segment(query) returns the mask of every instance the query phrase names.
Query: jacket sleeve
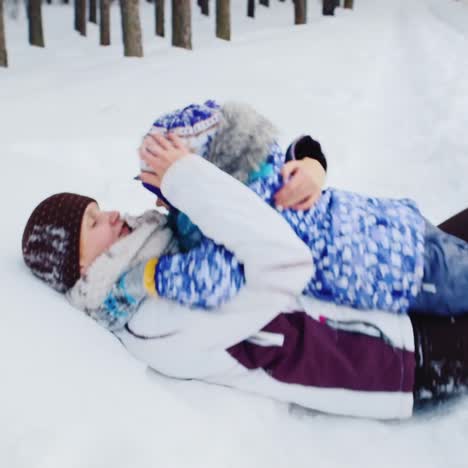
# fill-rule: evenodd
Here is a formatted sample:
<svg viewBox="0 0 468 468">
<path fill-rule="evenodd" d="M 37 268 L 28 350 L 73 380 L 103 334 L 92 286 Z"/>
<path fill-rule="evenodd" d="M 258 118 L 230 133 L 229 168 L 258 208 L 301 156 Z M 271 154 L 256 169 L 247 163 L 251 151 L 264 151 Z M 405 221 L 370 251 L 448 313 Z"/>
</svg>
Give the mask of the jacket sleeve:
<svg viewBox="0 0 468 468">
<path fill-rule="evenodd" d="M 187 252 L 160 257 L 155 274 L 155 286 L 159 295 L 167 299 L 173 300 L 183 305 L 208 309 L 218 307 L 233 298 L 241 288 L 245 282 L 243 266 L 232 253 L 223 246 L 204 236 L 202 242 L 196 247 Z M 283 165 L 283 155 L 279 147 L 275 142 L 267 159 L 268 164 L 271 164 L 275 175 L 268 177 L 259 177 L 248 186 L 270 206 L 273 202 L 273 195 L 280 185 L 279 166 Z M 193 222 L 197 224 L 191 215 L 190 216 Z"/>
<path fill-rule="evenodd" d="M 321 165 L 326 172 L 327 170 L 327 161 L 325 155 L 322 150 L 320 143 L 312 138 L 310 135 L 302 135 L 294 140 L 289 146 L 286 152 L 286 161 L 297 160 L 301 160 L 307 157 L 308 158 L 317 160 Z"/>
<path fill-rule="evenodd" d="M 165 196 L 181 211 L 185 212 L 201 230 L 205 236 L 211 238 L 216 245 L 212 247 L 211 260 L 218 254 L 227 269 L 236 269 L 242 263 L 246 285 L 262 285 L 266 288 L 276 287 L 282 290 L 288 289 L 291 294 L 300 294 L 311 275 L 313 267 L 311 254 L 307 246 L 298 238 L 285 220 L 247 187 L 198 156 L 192 155 L 174 163 L 164 177 L 161 188 Z M 198 181 L 203 180 L 203 184 L 198 184 L 196 198 L 190 181 L 194 176 Z M 292 270 L 299 274 L 300 280 L 287 268 L 293 264 L 296 268 Z M 241 285 L 240 279 L 229 280 L 229 284 Z M 226 250 L 234 253 L 237 260 L 233 260 L 232 254 L 227 254 Z"/>
</svg>

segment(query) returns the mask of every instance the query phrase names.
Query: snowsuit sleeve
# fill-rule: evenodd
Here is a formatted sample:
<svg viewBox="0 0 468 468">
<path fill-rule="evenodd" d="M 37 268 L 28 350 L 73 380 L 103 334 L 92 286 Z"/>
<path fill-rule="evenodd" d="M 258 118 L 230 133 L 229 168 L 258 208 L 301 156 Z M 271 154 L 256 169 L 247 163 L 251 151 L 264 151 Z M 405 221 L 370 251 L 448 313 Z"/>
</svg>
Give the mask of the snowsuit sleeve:
<svg viewBox="0 0 468 468">
<path fill-rule="evenodd" d="M 243 265 L 239 263 L 235 256 L 224 247 L 204 237 L 199 245 L 188 252 L 164 256 L 159 260 L 155 274 L 156 290 L 161 297 L 173 300 L 183 305 L 208 309 L 216 307 L 226 302 L 236 295 L 245 282 Z"/>
<path fill-rule="evenodd" d="M 183 305 L 197 307 L 205 309 L 215 308 L 225 303 L 237 294 L 245 282 L 243 266 L 230 251 L 223 246 L 203 236 L 201 243 L 187 252 L 160 258 L 155 274 L 155 283 L 158 294 L 162 297 L 178 302 Z M 251 184 L 257 194 L 269 204 L 272 205 L 272 194 L 278 184 L 278 177 L 268 177 L 268 173 L 276 174 L 283 163 L 283 153 L 276 142 L 266 160 L 265 178 L 261 173 L 263 169 L 259 169 L 259 175 Z"/>
</svg>

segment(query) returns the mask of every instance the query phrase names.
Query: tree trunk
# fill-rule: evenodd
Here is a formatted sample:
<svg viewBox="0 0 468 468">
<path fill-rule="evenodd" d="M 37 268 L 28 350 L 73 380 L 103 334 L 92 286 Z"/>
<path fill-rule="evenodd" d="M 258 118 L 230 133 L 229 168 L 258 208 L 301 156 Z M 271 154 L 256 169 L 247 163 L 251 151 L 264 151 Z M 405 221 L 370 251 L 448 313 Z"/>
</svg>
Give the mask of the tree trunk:
<svg viewBox="0 0 468 468">
<path fill-rule="evenodd" d="M 75 12 L 75 28 L 81 35 L 86 36 L 86 0 L 75 0 L 74 4 Z"/>
<path fill-rule="evenodd" d="M 8 65 L 8 60 L 6 46 L 5 34 L 4 21 L 3 4 L 3 0 L 0 0 L 0 67 L 7 67 Z"/>
<path fill-rule="evenodd" d="M 200 0 L 199 4 L 201 9 L 201 13 L 204 15 L 209 16 L 209 0 Z"/>
<path fill-rule="evenodd" d="M 110 33 L 110 0 L 100 0 L 100 45 L 104 46 L 108 46 L 111 44 Z"/>
<path fill-rule="evenodd" d="M 255 0 L 248 0 L 247 5 L 247 16 L 253 18 L 255 17 Z"/>
<path fill-rule="evenodd" d="M 156 27 L 155 31 L 157 36 L 165 37 L 165 0 L 155 0 L 155 21 Z"/>
<path fill-rule="evenodd" d="M 335 4 L 335 0 L 323 0 L 323 7 L 322 11 L 323 15 L 325 15 L 329 16 L 334 15 L 334 11 L 336 3 Z"/>
<path fill-rule="evenodd" d="M 269 0 L 260 0 L 260 2 L 259 3 L 264 6 L 269 7 Z"/>
<path fill-rule="evenodd" d="M 89 21 L 95 24 L 97 24 L 97 0 L 89 0 Z"/>
<path fill-rule="evenodd" d="M 294 2 L 295 18 L 295 24 L 297 25 L 302 24 L 306 24 L 307 20 L 306 15 L 306 1 L 308 0 L 295 0 Z"/>
<path fill-rule="evenodd" d="M 172 45 L 178 47 L 189 49 L 192 49 L 191 30 L 191 0 L 172 0 Z"/>
<path fill-rule="evenodd" d="M 29 44 L 40 47 L 45 47 L 43 34 L 42 19 L 41 0 L 28 0 L 27 7 L 28 15 L 29 37 Z"/>
<path fill-rule="evenodd" d="M 230 25 L 230 0 L 216 0 L 216 37 L 226 40 L 230 40 L 231 36 Z"/>
<path fill-rule="evenodd" d="M 129 57 L 142 57 L 143 55 L 142 38 L 139 11 L 139 0 L 121 0 L 120 5 L 121 9 L 122 27 L 122 31 L 124 46 L 124 56 Z"/>
<path fill-rule="evenodd" d="M 353 0 L 344 0 L 344 8 L 352 9 L 353 7 L 353 2 L 354 4 Z"/>
</svg>

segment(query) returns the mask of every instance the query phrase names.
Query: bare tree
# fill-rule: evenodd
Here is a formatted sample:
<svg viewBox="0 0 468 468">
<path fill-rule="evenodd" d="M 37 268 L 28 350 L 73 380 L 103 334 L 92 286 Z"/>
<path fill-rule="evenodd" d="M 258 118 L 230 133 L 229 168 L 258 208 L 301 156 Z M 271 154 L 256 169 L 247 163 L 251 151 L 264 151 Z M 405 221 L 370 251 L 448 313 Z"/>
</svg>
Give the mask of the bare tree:
<svg viewBox="0 0 468 468">
<path fill-rule="evenodd" d="M 344 0 L 344 8 L 352 9 L 353 7 L 354 1 L 352 0 Z"/>
<path fill-rule="evenodd" d="M 253 18 L 255 17 L 255 0 L 248 0 L 247 5 L 247 16 Z"/>
<path fill-rule="evenodd" d="M 29 44 L 40 47 L 45 47 L 43 32 L 42 19 L 42 7 L 41 0 L 28 0 L 27 7 L 28 24 L 29 36 Z"/>
<path fill-rule="evenodd" d="M 334 11 L 336 4 L 336 0 L 323 0 L 323 6 L 322 11 L 323 15 L 334 15 Z"/>
<path fill-rule="evenodd" d="M 307 0 L 294 0 L 295 21 L 295 25 L 304 24 L 307 22 L 306 13 L 306 4 Z"/>
<path fill-rule="evenodd" d="M 209 0 L 199 0 L 198 3 L 201 9 L 201 13 L 204 15 L 209 16 Z"/>
<path fill-rule="evenodd" d="M 74 0 L 74 8 L 75 28 L 81 35 L 86 36 L 86 0 Z"/>
<path fill-rule="evenodd" d="M 89 0 L 89 21 L 95 24 L 97 24 L 97 0 Z"/>
<path fill-rule="evenodd" d="M 142 57 L 143 55 L 142 38 L 139 11 L 139 0 L 121 0 L 120 2 L 122 25 L 122 31 L 124 46 L 124 56 L 129 57 Z"/>
<path fill-rule="evenodd" d="M 111 44 L 110 33 L 110 0 L 100 0 L 100 45 L 107 46 Z"/>
<path fill-rule="evenodd" d="M 8 60 L 6 47 L 5 32 L 4 23 L 3 0 L 0 0 L 0 67 L 7 67 L 8 65 Z"/>
<path fill-rule="evenodd" d="M 191 28 L 191 0 L 172 0 L 172 45 L 174 46 L 188 49 L 192 49 Z"/>
<path fill-rule="evenodd" d="M 155 28 L 156 35 L 163 37 L 165 36 L 165 0 L 155 0 L 155 18 L 156 30 Z"/>
<path fill-rule="evenodd" d="M 216 37 L 226 40 L 230 40 L 231 36 L 230 19 L 230 0 L 216 0 Z"/>
</svg>

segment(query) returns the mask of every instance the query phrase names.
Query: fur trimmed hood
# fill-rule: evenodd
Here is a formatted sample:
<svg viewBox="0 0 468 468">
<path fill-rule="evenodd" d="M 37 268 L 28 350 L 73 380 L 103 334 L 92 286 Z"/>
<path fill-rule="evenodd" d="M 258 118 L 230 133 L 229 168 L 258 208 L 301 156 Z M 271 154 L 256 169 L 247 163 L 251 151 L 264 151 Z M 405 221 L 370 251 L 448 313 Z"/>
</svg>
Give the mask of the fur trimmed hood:
<svg viewBox="0 0 468 468">
<path fill-rule="evenodd" d="M 254 171 L 258 171 L 266 159 L 277 136 L 277 131 L 271 122 L 248 104 L 236 102 L 228 102 L 220 108 L 221 116 L 220 122 L 206 159 L 225 172 L 244 183 L 246 183 L 250 174 Z"/>
<path fill-rule="evenodd" d="M 125 221 L 132 229 L 129 235 L 118 241 L 108 250 L 99 256 L 93 263 L 85 275 L 80 278 L 67 294 L 67 298 L 72 305 L 88 313 L 100 307 L 114 284 L 122 274 L 140 263 L 148 260 L 153 257 L 158 257 L 169 252 L 175 252 L 175 243 L 171 229 L 167 225 L 167 217 L 155 210 L 150 210 L 137 217 L 128 215 L 124 216 Z"/>
</svg>

